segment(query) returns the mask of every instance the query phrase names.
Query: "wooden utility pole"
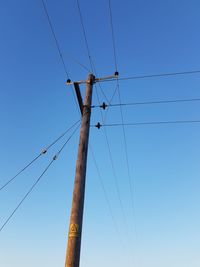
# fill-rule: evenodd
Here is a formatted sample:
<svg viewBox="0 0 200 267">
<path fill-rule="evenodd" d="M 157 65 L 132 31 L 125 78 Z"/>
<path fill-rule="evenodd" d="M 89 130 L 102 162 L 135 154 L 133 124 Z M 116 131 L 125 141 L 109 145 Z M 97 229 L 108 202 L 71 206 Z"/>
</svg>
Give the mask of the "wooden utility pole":
<svg viewBox="0 0 200 267">
<path fill-rule="evenodd" d="M 76 164 L 76 170 L 75 177 L 74 188 L 70 221 L 68 237 L 68 242 L 66 256 L 65 267 L 79 267 L 80 257 L 81 244 L 82 228 L 83 216 L 84 204 L 85 186 L 86 172 L 87 158 L 88 146 L 90 123 L 91 110 L 92 98 L 92 94 L 93 84 L 97 82 L 101 82 L 107 80 L 111 80 L 118 77 L 118 71 L 113 75 L 100 78 L 95 78 L 94 74 L 89 74 L 88 79 L 75 82 L 71 82 L 70 78 L 67 81 L 67 85 L 74 85 L 75 90 L 76 94 L 82 117 L 79 145 L 78 152 L 78 156 Z M 79 86 L 81 84 L 86 84 L 86 91 L 85 95 L 84 104 L 83 104 Z M 105 109 L 105 102 L 102 107 Z"/>
<path fill-rule="evenodd" d="M 75 180 L 74 184 L 74 188 L 70 221 L 68 237 L 68 242 L 66 256 L 65 267 L 79 267 L 80 258 L 81 242 L 82 229 L 83 215 L 84 203 L 85 187 L 86 169 L 87 159 L 88 145 L 90 124 L 91 108 L 93 83 L 95 82 L 95 78 L 91 73 L 86 82 L 86 92 L 84 101 L 83 105 L 81 97 L 78 83 L 74 84 L 82 116 L 82 120 L 80 133 L 80 137 L 78 151 L 78 156 L 76 166 Z"/>
</svg>

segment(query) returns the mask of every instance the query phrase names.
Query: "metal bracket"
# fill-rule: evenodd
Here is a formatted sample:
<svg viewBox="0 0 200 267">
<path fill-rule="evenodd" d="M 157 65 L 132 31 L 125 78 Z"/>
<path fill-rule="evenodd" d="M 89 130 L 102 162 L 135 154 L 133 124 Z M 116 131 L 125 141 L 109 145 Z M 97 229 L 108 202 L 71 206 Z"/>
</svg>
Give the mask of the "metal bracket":
<svg viewBox="0 0 200 267">
<path fill-rule="evenodd" d="M 115 78 L 117 79 L 119 75 L 120 74 L 116 71 L 114 74 L 114 75 L 102 77 L 103 78 L 95 78 L 93 82 L 94 83 L 104 81 L 111 79 L 115 79 Z M 82 84 L 89 83 L 92 81 L 86 80 L 82 80 L 74 82 L 72 82 L 69 78 L 66 83 L 66 85 L 72 85 L 76 83 L 77 84 Z"/>
<path fill-rule="evenodd" d="M 79 106 L 82 116 L 83 114 L 83 102 L 80 90 L 79 84 L 75 82 L 74 85 L 75 90 L 78 101 Z"/>
</svg>

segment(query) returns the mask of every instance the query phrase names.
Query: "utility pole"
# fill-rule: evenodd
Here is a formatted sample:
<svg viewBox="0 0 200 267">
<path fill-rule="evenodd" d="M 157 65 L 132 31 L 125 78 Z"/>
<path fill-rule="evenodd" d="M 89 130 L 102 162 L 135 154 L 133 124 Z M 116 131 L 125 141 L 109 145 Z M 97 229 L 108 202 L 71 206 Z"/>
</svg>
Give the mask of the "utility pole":
<svg viewBox="0 0 200 267">
<path fill-rule="evenodd" d="M 72 83 L 69 79 L 66 84 L 72 84 L 74 85 L 77 98 L 82 116 L 79 144 L 78 151 L 78 156 L 76 164 L 76 168 L 73 197 L 71 212 L 69 229 L 68 238 L 68 242 L 66 256 L 65 267 L 79 267 L 81 246 L 82 226 L 83 219 L 84 201 L 85 189 L 86 171 L 87 159 L 88 145 L 90 125 L 91 108 L 92 100 L 92 92 L 94 83 L 115 78 L 119 75 L 116 72 L 114 76 L 109 76 L 102 78 L 95 78 L 94 74 L 89 74 L 87 81 L 80 81 Z M 83 104 L 79 86 L 79 84 L 84 84 L 82 83 L 86 84 L 86 91 L 85 95 L 84 104 Z"/>
<path fill-rule="evenodd" d="M 88 144 L 90 124 L 91 109 L 93 84 L 96 78 L 90 73 L 86 82 L 86 92 L 84 101 L 84 105 L 82 105 L 80 96 L 80 92 L 79 88 L 78 83 L 74 84 L 78 100 L 82 115 L 82 119 L 81 126 L 77 160 L 73 195 L 72 206 L 71 210 L 70 223 L 68 237 L 68 242 L 66 256 L 65 267 L 79 267 L 80 258 L 81 240 L 82 228 L 83 216 L 84 202 L 85 188 L 86 168 L 87 160 Z"/>
</svg>

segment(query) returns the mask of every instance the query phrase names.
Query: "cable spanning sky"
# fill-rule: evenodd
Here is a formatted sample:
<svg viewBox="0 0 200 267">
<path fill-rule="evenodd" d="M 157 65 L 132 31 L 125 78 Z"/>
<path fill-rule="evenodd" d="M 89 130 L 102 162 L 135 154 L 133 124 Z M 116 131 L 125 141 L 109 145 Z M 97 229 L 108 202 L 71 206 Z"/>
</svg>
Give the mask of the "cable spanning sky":
<svg viewBox="0 0 200 267">
<path fill-rule="evenodd" d="M 1 34 L 0 51 L 0 112 L 1 116 L 0 151 L 1 170 L 0 185 L 0 266 L 6 267 L 45 266 L 52 267 L 64 265 L 79 134 L 75 129 L 79 124 L 80 114 L 72 87 L 65 84 L 67 80 L 75 81 L 84 80 L 91 71 L 99 78 L 112 75 L 119 77 L 106 82 L 97 83 L 94 87 L 89 149 L 81 260 L 81 267 L 119 266 L 136 267 L 200 267 L 199 250 L 199 225 L 200 221 L 199 210 L 200 195 L 199 190 L 199 148 L 200 114 L 199 110 L 200 60 L 199 48 L 200 42 L 199 32 L 200 22 L 199 14 L 200 2 L 195 0 L 187 1 L 108 0 L 98 1 L 85 0 L 69 1 L 62 0 L 56 1 L 49 0 L 23 1 L 8 1 L 1 4 L 0 15 L 0 30 Z M 53 144 L 44 157 L 40 157 L 49 144 Z M 98 122 L 105 127 L 98 129 L 94 127 Z M 74 124 L 74 132 L 65 132 Z M 84 97 L 84 85 L 81 85 L 81 92 Z M 54 161 L 48 172 L 44 170 Z M 53 158 L 58 152 L 59 156 L 55 162 Z"/>
</svg>

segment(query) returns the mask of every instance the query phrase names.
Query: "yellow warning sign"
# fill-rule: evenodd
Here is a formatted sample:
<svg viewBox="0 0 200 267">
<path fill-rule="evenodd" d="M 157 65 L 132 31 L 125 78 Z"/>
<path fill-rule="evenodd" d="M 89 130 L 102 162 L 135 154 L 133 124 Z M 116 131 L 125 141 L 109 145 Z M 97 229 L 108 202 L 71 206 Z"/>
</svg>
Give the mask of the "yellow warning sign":
<svg viewBox="0 0 200 267">
<path fill-rule="evenodd" d="M 70 237 L 78 237 L 79 235 L 79 228 L 78 224 L 70 224 L 69 238 Z"/>
</svg>

